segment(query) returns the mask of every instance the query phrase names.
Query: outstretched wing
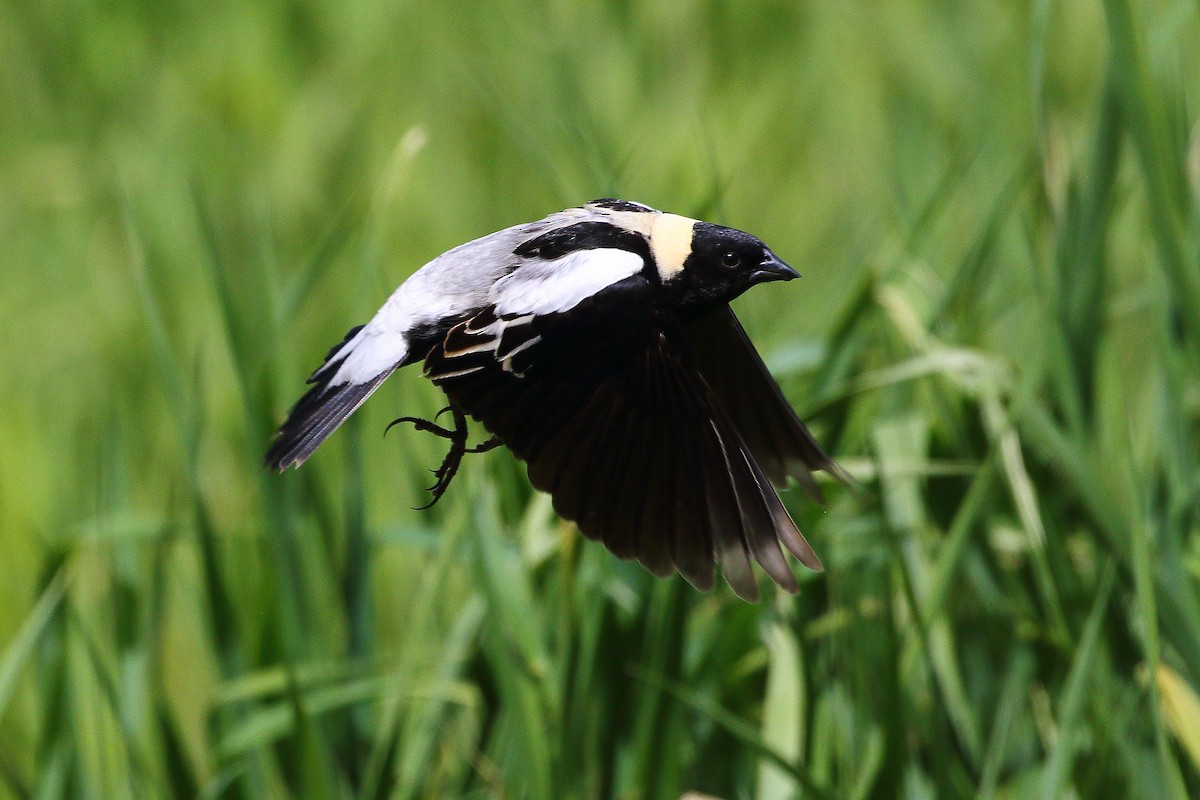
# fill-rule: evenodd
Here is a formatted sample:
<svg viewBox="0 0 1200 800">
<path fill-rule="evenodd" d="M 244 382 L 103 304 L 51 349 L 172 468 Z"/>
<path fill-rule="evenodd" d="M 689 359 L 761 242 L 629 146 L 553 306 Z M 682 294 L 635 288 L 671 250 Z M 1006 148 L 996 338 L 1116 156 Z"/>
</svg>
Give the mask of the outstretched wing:
<svg viewBox="0 0 1200 800">
<path fill-rule="evenodd" d="M 651 288 L 640 275 L 613 284 L 573 307 L 572 314 L 503 314 L 492 308 L 453 328 L 426 359 L 426 373 L 444 389 L 453 402 L 477 419 L 527 464 L 532 485 L 551 494 L 556 511 L 622 558 L 636 558 L 657 576 L 677 570 L 699 589 L 712 588 L 716 561 L 736 594 L 752 601 L 759 593 L 749 561 L 756 560 L 781 587 L 795 592 L 796 581 L 780 549 L 780 543 L 807 567 L 820 570 L 820 562 L 789 516 L 751 450 L 698 371 L 673 319 L 661 317 L 650 300 Z"/>
<path fill-rule="evenodd" d="M 811 474 L 815 470 L 824 470 L 847 484 L 849 478 L 812 436 L 786 399 L 730 307 L 725 306 L 686 322 L 683 327 L 702 376 L 763 470 L 776 486 L 785 486 L 788 475 L 796 479 L 815 500 L 822 501 L 821 493 Z"/>
</svg>

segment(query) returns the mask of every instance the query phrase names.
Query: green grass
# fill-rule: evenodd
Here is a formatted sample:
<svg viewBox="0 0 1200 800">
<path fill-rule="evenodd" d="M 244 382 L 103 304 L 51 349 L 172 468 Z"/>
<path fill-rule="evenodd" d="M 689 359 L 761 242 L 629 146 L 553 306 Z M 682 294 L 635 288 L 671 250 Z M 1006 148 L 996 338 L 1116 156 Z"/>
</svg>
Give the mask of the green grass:
<svg viewBox="0 0 1200 800">
<path fill-rule="evenodd" d="M 151 2 L 10 2 L 0 3 L 0 532 L 0 798 L 676 798 L 691 790 L 726 798 L 1185 798 L 1200 795 L 1200 9 L 1191 0 L 1003 3 L 523 3 Z M 561 524 L 505 452 L 473 458 L 442 504 L 418 513 L 441 443 L 406 430 L 379 435 L 392 417 L 436 411 L 439 394 L 415 373 L 399 375 L 302 470 L 279 478 L 259 468 L 265 442 L 325 350 L 427 258 L 479 234 L 608 194 L 753 230 L 806 277 L 754 291 L 736 306 L 791 399 L 860 484 L 855 494 L 829 484 L 825 510 L 789 490 L 785 499 L 828 567 L 793 598 L 768 590 L 761 606 L 648 576 Z"/>
</svg>

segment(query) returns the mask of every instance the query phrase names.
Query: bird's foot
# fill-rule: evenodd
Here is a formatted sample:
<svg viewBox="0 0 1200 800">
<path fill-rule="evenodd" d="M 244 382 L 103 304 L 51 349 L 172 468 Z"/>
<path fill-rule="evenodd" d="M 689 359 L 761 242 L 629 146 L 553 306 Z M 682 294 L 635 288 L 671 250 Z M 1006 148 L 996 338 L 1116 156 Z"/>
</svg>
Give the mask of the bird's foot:
<svg viewBox="0 0 1200 800">
<path fill-rule="evenodd" d="M 428 420 L 418 417 L 407 416 L 395 419 L 387 425 L 384 431 L 384 436 L 396 425 L 402 423 L 412 423 L 415 430 L 432 433 L 439 437 L 452 440 L 461 433 L 465 439 L 465 421 L 462 426 L 464 429 L 460 431 L 457 427 L 453 431 L 436 424 L 436 420 L 448 411 L 454 410 L 450 405 L 437 412 L 433 420 Z"/>
<path fill-rule="evenodd" d="M 454 406 L 448 406 L 438 412 L 433 421 L 415 417 L 402 417 L 395 420 L 386 427 L 385 433 L 398 423 L 412 423 L 417 430 L 431 433 L 450 442 L 450 448 L 439 467 L 432 471 L 435 477 L 435 482 L 429 489 L 433 496 L 429 503 L 419 507 L 415 510 L 427 510 L 438 502 L 448 489 L 460 466 L 464 455 L 468 453 L 484 453 L 502 444 L 495 436 L 480 444 L 468 449 L 467 444 L 468 431 L 466 417 L 460 409 Z M 436 420 L 448 411 L 452 412 L 453 430 L 436 424 Z"/>
</svg>

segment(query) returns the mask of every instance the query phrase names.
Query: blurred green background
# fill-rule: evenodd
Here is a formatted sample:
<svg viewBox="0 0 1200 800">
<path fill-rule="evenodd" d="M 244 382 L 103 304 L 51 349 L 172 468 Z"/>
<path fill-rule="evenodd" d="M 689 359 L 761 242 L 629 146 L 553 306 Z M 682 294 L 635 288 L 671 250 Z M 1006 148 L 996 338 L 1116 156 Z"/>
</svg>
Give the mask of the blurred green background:
<svg viewBox="0 0 1200 800">
<path fill-rule="evenodd" d="M 1200 795 L 1200 156 L 1200 6 L 1192 0 L 788 2 L 460 3 L 9 0 L 0 5 L 0 708 L 0 798 L 675 798 L 692 791 L 723 798 L 1192 797 Z M 326 349 L 425 260 L 464 240 L 600 196 L 619 196 L 754 231 L 806 277 L 754 291 L 736 306 L 796 407 L 861 484 L 857 496 L 830 484 L 825 510 L 789 490 L 785 498 L 828 568 L 802 577 L 803 593 L 744 605 L 723 586 L 707 596 L 617 560 L 558 521 L 506 452 L 472 458 L 441 505 L 418 513 L 443 443 L 405 429 L 379 435 L 393 416 L 436 411 L 439 393 L 413 370 L 397 376 L 300 471 L 274 477 L 259 468 L 264 444 Z"/>
</svg>

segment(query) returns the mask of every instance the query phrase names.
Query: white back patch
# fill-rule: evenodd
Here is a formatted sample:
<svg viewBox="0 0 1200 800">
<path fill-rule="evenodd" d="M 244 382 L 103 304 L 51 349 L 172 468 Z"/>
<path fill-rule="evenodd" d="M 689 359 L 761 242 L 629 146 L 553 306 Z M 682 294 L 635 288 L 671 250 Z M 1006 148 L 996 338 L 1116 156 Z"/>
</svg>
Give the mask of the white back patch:
<svg viewBox="0 0 1200 800">
<path fill-rule="evenodd" d="M 344 359 L 330 382 L 331 387 L 347 383 L 363 384 L 394 368 L 407 355 L 407 339 L 400 333 L 365 328 L 340 349 L 333 359 L 322 368 L 318 373 L 329 367 L 339 359 Z"/>
<path fill-rule="evenodd" d="M 497 281 L 490 290 L 490 298 L 498 315 L 523 314 L 548 314 L 566 311 L 610 285 L 638 273 L 645 266 L 642 257 L 634 253 L 617 248 L 599 248 L 573 252 L 552 261 L 531 260 Z"/>
</svg>

